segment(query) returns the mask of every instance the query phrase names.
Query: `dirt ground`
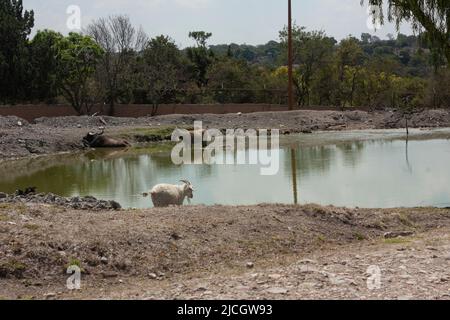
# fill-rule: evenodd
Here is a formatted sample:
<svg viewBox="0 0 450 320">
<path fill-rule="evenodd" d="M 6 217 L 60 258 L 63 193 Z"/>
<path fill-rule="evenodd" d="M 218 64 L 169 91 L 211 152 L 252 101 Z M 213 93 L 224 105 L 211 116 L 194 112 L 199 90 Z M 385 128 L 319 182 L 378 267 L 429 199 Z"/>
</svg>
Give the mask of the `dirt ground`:
<svg viewBox="0 0 450 320">
<path fill-rule="evenodd" d="M 199 206 L 159 209 L 90 212 L 38 204 L 5 204 L 0 207 L 0 299 L 181 299 L 324 299 L 449 299 L 450 290 L 449 252 L 450 244 L 450 209 L 421 208 L 413 209 L 350 209 L 314 206 L 264 205 L 240 207 L 215 206 L 211 207 Z M 71 291 L 66 288 L 68 265 L 77 265 L 82 269 L 81 290 Z M 370 266 L 379 266 L 381 274 L 380 287 L 374 290 L 368 290 L 367 281 L 372 274 L 367 272 Z"/>
<path fill-rule="evenodd" d="M 65 152 L 77 151 L 83 149 L 81 140 L 89 131 L 97 130 L 99 126 L 106 127 L 106 134 L 113 136 L 124 136 L 133 143 L 140 142 L 145 142 L 171 137 L 163 129 L 172 129 L 176 127 L 192 127 L 195 120 L 202 121 L 205 128 L 229 129 L 241 128 L 246 129 L 280 129 L 282 134 L 331 130 L 335 131 L 344 130 L 405 128 L 405 120 L 401 113 L 392 111 L 378 111 L 374 112 L 356 111 L 320 111 L 302 110 L 304 111 L 216 115 L 212 114 L 194 115 L 173 115 L 137 118 L 83 117 L 40 118 L 31 123 L 16 117 L 0 117 L 0 159 L 7 159 Z M 450 127 L 450 109 L 426 110 L 412 115 L 408 125 L 413 128 L 427 128 Z"/>
</svg>

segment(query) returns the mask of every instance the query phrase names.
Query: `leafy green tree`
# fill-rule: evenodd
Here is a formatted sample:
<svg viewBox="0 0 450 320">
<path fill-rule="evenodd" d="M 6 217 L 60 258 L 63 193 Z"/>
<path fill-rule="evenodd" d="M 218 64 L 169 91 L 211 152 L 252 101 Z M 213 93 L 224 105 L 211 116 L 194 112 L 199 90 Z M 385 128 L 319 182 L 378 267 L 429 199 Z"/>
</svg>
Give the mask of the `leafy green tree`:
<svg viewBox="0 0 450 320">
<path fill-rule="evenodd" d="M 363 63 L 364 58 L 364 54 L 359 42 L 356 38 L 350 37 L 341 41 L 336 51 L 336 59 L 339 84 L 339 91 L 337 103 L 343 107 L 344 107 L 348 101 L 352 107 L 354 95 L 356 88 L 357 77 L 359 76 L 360 67 Z"/>
<path fill-rule="evenodd" d="M 56 44 L 57 52 L 57 62 L 58 78 L 60 89 L 63 95 L 71 104 L 78 114 L 86 114 L 90 113 L 92 106 L 96 102 L 95 95 L 98 91 L 92 78 L 94 74 L 98 61 L 102 58 L 103 51 L 95 42 L 91 37 L 82 35 L 77 33 L 71 33 L 66 37 L 61 38 Z"/>
<path fill-rule="evenodd" d="M 158 106 L 162 103 L 170 103 L 175 101 L 178 90 L 182 84 L 186 81 L 185 74 L 185 70 L 186 62 L 184 58 L 173 40 L 167 36 L 162 35 L 150 40 L 142 55 L 142 65 L 141 72 L 143 89 L 145 90 L 147 100 L 151 102 L 153 106 L 152 115 L 157 113 Z"/>
<path fill-rule="evenodd" d="M 209 80 L 208 89 L 212 90 L 214 100 L 220 103 L 249 103 L 253 101 L 253 96 L 257 89 L 253 85 L 252 80 L 252 71 L 248 64 L 244 61 L 226 57 L 216 60 L 209 69 L 207 76 Z"/>
<path fill-rule="evenodd" d="M 208 69 L 214 60 L 214 54 L 212 50 L 208 48 L 207 43 L 208 39 L 213 35 L 211 33 L 207 33 L 203 31 L 195 31 L 189 33 L 189 37 L 193 39 L 196 43 L 196 47 L 191 47 L 187 49 L 187 55 L 193 66 L 193 70 L 194 78 L 199 88 L 202 89 L 206 87 L 208 83 L 207 74 Z"/>
<path fill-rule="evenodd" d="M 268 67 L 279 66 L 280 57 L 282 48 L 279 42 L 274 41 L 270 41 L 263 45 L 259 45 L 255 46 L 246 44 L 239 45 L 234 43 L 230 44 L 214 45 L 210 46 L 211 50 L 213 51 L 216 56 L 225 56 L 232 57 L 239 60 L 244 60 L 251 64 L 255 64 L 262 65 Z"/>
<path fill-rule="evenodd" d="M 49 30 L 44 30 L 42 31 L 38 31 L 30 43 L 29 47 L 30 53 L 31 94 L 32 98 L 41 101 L 46 101 L 51 102 L 58 96 L 59 85 L 57 77 L 58 74 L 57 47 L 58 42 L 62 40 L 63 36 L 59 33 Z"/>
<path fill-rule="evenodd" d="M 370 5 L 379 6 L 380 18 L 382 22 L 384 21 L 383 4 L 387 3 L 389 7 L 388 14 L 388 21 L 395 21 L 398 29 L 402 21 L 411 22 L 414 30 L 419 31 L 423 28 L 426 32 L 428 38 L 431 42 L 433 47 L 439 48 L 441 52 L 446 58 L 450 66 L 450 8 L 448 0 L 367 0 Z M 360 0 L 362 5 L 365 1 Z"/>
<path fill-rule="evenodd" d="M 326 36 L 323 31 L 305 31 L 305 27 L 294 26 L 293 31 L 294 63 L 298 65 L 296 66 L 294 84 L 297 91 L 298 104 L 302 106 L 311 104 L 311 86 L 316 75 L 319 70 L 332 62 L 332 56 L 336 40 Z M 287 30 L 286 28 L 280 32 L 280 38 L 284 47 L 287 48 Z"/>
<path fill-rule="evenodd" d="M 450 68 L 440 68 L 437 72 L 432 75 L 431 79 L 428 80 L 428 84 L 425 93 L 425 105 L 436 108 L 449 107 L 450 105 L 450 85 L 449 87 L 450 79 Z"/>
<path fill-rule="evenodd" d="M 34 11 L 23 10 L 22 0 L 1 0 L 0 3 L 0 101 L 7 102 L 12 102 L 19 99 L 23 100 L 27 94 L 28 64 L 27 39 L 34 25 Z"/>
</svg>

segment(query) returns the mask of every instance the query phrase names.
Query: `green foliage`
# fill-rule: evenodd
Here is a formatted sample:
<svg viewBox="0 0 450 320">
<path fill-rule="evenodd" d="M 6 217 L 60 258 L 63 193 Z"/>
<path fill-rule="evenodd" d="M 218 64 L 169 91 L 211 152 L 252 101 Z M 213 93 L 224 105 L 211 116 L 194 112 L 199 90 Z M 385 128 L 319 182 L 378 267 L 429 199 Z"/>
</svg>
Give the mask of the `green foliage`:
<svg viewBox="0 0 450 320">
<path fill-rule="evenodd" d="M 27 50 L 27 39 L 34 25 L 34 15 L 33 11 L 24 11 L 23 8 L 22 0 L 2 0 L 0 3 L 0 102 L 13 102 L 20 98 L 28 96 L 29 92 L 27 91 L 28 83 L 28 66 L 27 64 L 29 56 Z"/>
<path fill-rule="evenodd" d="M 207 75 L 209 80 L 208 87 L 212 92 L 211 93 L 214 101 L 221 103 L 251 103 L 254 99 L 253 94 L 252 71 L 250 67 L 246 62 L 227 57 L 217 60 L 209 69 Z"/>
<path fill-rule="evenodd" d="M 260 46 L 229 44 L 209 46 L 208 42 L 213 34 L 203 31 L 190 32 L 194 46 L 180 50 L 169 36 L 162 35 L 149 40 L 143 31 L 134 27 L 127 16 L 121 15 L 98 19 L 88 26 L 86 35 L 72 33 L 65 37 L 51 30 L 38 31 L 32 40 L 27 40 L 33 24 L 33 12 L 23 10 L 21 1 L 0 1 L 0 103 L 65 101 L 71 104 L 79 114 L 88 114 L 95 103 L 108 104 L 112 116 L 115 103 L 144 103 L 153 105 L 152 114 L 156 114 L 160 104 L 179 103 L 258 103 L 285 104 L 287 100 L 287 31 L 285 27 L 280 33 L 280 42 L 272 41 Z M 436 41 L 436 31 L 428 31 L 418 36 L 388 35 L 388 41 L 363 32 L 360 39 L 351 36 L 338 42 L 321 31 L 308 31 L 304 27 L 294 26 L 294 81 L 298 106 L 321 105 L 345 107 L 364 106 L 375 108 L 400 108 L 406 112 L 423 107 L 450 107 L 449 69 L 442 53 L 447 49 Z M 398 12 L 390 11 L 393 18 L 421 23 L 413 13 L 417 11 L 416 4 L 428 14 L 437 12 L 434 22 L 441 29 L 442 18 L 439 11 L 444 2 L 428 1 L 408 1 L 409 9 L 404 8 Z M 434 6 L 425 10 L 422 3 L 430 3 Z M 369 1 L 376 5 L 381 5 L 381 1 Z"/>
<path fill-rule="evenodd" d="M 50 30 L 38 31 L 38 32 L 30 43 L 29 47 L 30 53 L 31 92 L 31 96 L 38 101 L 43 101 L 52 102 L 57 97 L 59 88 L 58 77 L 57 44 L 64 37 L 59 33 Z"/>
<path fill-rule="evenodd" d="M 443 107 L 448 107 L 450 104 L 450 85 L 449 87 L 450 79 L 450 68 L 441 68 L 436 72 L 428 82 L 425 92 L 425 99 L 424 104 L 427 106 L 431 106 L 440 108 Z"/>
<path fill-rule="evenodd" d="M 143 101 L 152 103 L 154 107 L 153 113 L 156 113 L 157 107 L 160 103 L 172 103 L 176 101 L 177 91 L 182 83 L 186 78 L 186 61 L 173 40 L 166 36 L 162 35 L 150 40 L 147 45 L 142 54 L 142 58 L 139 63 L 141 84 L 140 88 L 144 94 Z"/>
<path fill-rule="evenodd" d="M 214 54 L 212 50 L 207 47 L 207 41 L 212 35 L 211 33 L 207 33 L 202 31 L 189 32 L 189 37 L 195 40 L 196 46 L 187 49 L 187 55 L 192 64 L 192 71 L 194 75 L 194 78 L 197 84 L 200 89 L 205 88 L 208 82 L 207 73 L 208 69 L 212 64 L 214 60 Z"/>
<path fill-rule="evenodd" d="M 62 93 L 66 99 L 70 102 L 75 110 L 80 114 L 85 114 L 89 113 L 93 103 L 96 102 L 92 99 L 93 94 L 91 78 L 95 71 L 97 64 L 103 53 L 102 49 L 88 36 L 84 36 L 77 33 L 71 33 L 66 37 L 60 38 L 56 45 L 57 55 L 57 61 L 58 79 Z"/>
<path fill-rule="evenodd" d="M 426 30 L 425 36 L 430 43 L 439 53 L 446 57 L 448 65 L 450 62 L 450 8 L 448 0 L 410 0 L 406 1 L 392 0 L 368 0 L 368 4 L 376 6 L 380 9 L 380 18 L 382 22 L 384 21 L 383 4 L 387 3 L 389 8 L 388 13 L 388 20 L 396 23 L 398 30 L 400 25 L 404 21 L 411 22 L 414 30 L 419 31 Z M 362 5 L 365 1 L 361 0 Z"/>
<path fill-rule="evenodd" d="M 297 94 L 298 104 L 302 106 L 311 104 L 311 96 L 312 86 L 317 70 L 331 63 L 334 46 L 336 41 L 333 38 L 327 37 L 323 31 L 305 31 L 304 27 L 293 26 L 294 63 L 297 64 L 295 75 L 294 84 L 297 90 Z M 286 28 L 280 32 L 280 37 L 283 47 L 287 49 L 287 39 L 288 33 Z"/>
<path fill-rule="evenodd" d="M 216 56 L 227 56 L 239 60 L 243 60 L 253 65 L 254 64 L 262 65 L 266 67 L 270 67 L 279 66 L 285 63 L 280 60 L 282 52 L 282 48 L 278 42 L 274 41 L 269 41 L 267 44 L 255 46 L 245 44 L 239 45 L 234 43 L 230 44 L 216 45 L 209 46 Z"/>
</svg>

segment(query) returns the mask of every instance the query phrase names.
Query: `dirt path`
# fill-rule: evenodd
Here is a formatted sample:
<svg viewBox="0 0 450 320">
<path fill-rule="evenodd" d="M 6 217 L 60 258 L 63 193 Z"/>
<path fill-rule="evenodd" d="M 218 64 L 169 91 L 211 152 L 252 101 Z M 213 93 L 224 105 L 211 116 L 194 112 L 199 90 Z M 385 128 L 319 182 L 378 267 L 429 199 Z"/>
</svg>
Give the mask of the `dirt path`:
<svg viewBox="0 0 450 320">
<path fill-rule="evenodd" d="M 421 208 L 415 209 L 351 209 L 314 206 L 265 205 L 241 207 L 199 206 L 161 209 L 91 212 L 37 204 L 16 204 L 2 203 L 0 209 L 0 298 L 44 299 L 127 298 L 151 299 L 194 298 L 385 298 L 448 298 L 448 259 L 450 220 L 450 209 Z M 64 286 L 68 277 L 65 273 L 68 265 L 79 265 L 82 270 L 82 291 L 71 292 Z M 382 272 L 382 286 L 380 290 L 371 291 L 367 289 L 367 267 L 378 264 Z M 408 232 L 409 238 L 384 239 L 385 233 Z"/>
<path fill-rule="evenodd" d="M 100 126 L 107 128 L 106 133 L 113 136 L 124 136 L 134 143 L 141 141 L 150 141 L 168 137 L 167 130 L 176 127 L 192 127 L 195 120 L 203 121 L 204 127 L 222 129 L 248 128 L 257 129 L 280 129 L 283 134 L 297 133 L 301 132 L 308 133 L 321 130 L 334 130 L 379 129 L 404 128 L 405 120 L 401 113 L 388 111 L 367 112 L 361 111 L 319 111 L 304 110 L 289 112 L 269 112 L 263 113 L 215 115 L 211 114 L 195 115 L 175 115 L 139 118 L 83 117 L 41 118 L 32 124 L 15 117 L 0 117 L 0 159 L 24 157 L 82 150 L 82 137 L 92 130 L 96 130 Z M 450 110 L 427 110 L 413 115 L 409 121 L 411 128 L 425 128 L 450 127 Z"/>
</svg>

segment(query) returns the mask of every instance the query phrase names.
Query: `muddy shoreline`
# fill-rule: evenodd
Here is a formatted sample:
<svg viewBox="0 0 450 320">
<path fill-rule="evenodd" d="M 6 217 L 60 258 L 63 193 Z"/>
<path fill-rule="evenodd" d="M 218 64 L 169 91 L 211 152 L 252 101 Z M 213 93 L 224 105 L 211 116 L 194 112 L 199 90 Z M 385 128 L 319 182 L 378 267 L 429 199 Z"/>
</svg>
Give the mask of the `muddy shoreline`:
<svg viewBox="0 0 450 320">
<path fill-rule="evenodd" d="M 93 117 L 76 117 L 44 118 L 36 119 L 33 124 L 16 117 L 0 117 L 0 159 L 13 159 L 80 151 L 85 149 L 81 141 L 83 136 L 88 132 L 106 126 L 106 134 L 115 137 L 127 138 L 133 144 L 157 142 L 167 140 L 175 127 L 192 127 L 195 121 L 203 121 L 204 128 L 231 129 L 279 129 L 281 134 L 308 133 L 319 131 L 332 131 L 378 129 L 393 129 L 405 127 L 405 120 L 401 112 L 389 111 L 377 111 L 373 112 L 355 111 L 320 111 L 302 110 L 304 111 L 216 115 L 212 114 L 192 115 L 173 115 L 153 117 L 133 118 Z M 450 127 L 450 110 L 446 109 L 439 110 L 425 110 L 411 116 L 409 122 L 410 128 L 437 128 Z"/>
</svg>

